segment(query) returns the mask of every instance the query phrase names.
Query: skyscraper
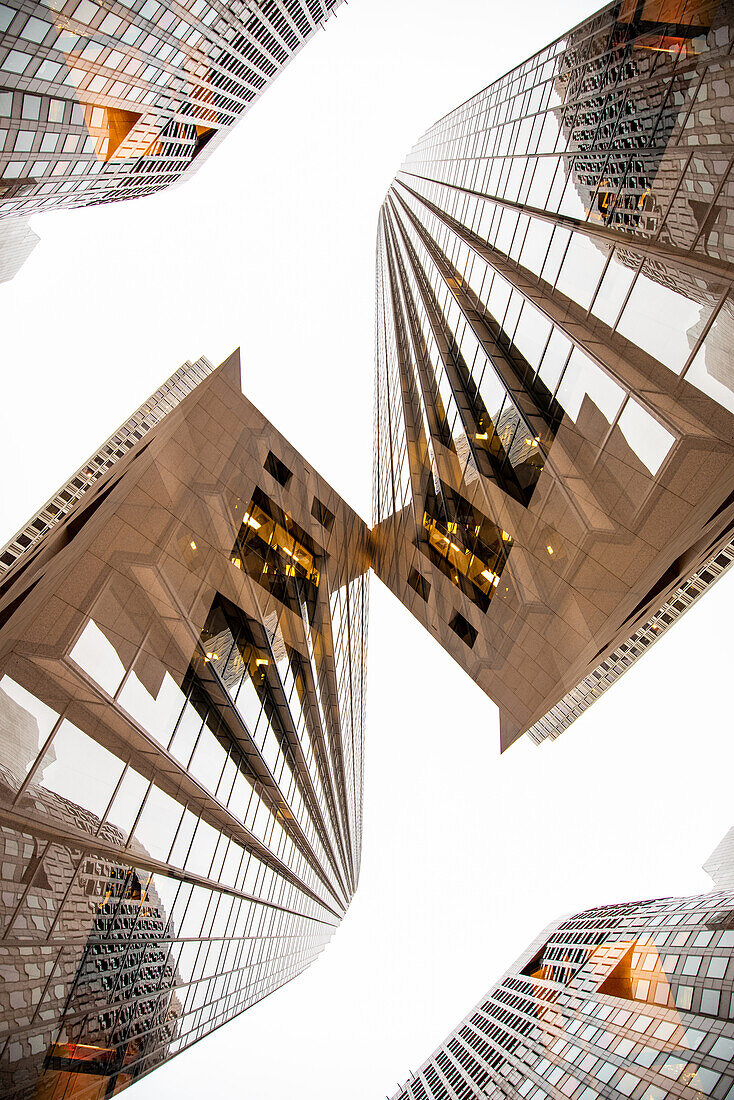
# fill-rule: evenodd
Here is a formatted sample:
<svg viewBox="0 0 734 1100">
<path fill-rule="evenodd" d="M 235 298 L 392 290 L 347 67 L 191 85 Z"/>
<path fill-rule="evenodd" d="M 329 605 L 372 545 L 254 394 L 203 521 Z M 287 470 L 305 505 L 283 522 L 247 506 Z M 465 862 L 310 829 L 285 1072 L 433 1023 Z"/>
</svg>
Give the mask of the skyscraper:
<svg viewBox="0 0 734 1100">
<path fill-rule="evenodd" d="M 2 897 L 0 931 L 0 1095 L 44 1099 L 109 1096 L 300 973 L 328 943 L 356 888 L 360 868 L 368 532 L 365 525 L 241 394 L 237 353 L 215 370 L 204 360 L 185 366 L 118 431 L 6 548 L 0 599 L 0 800 Z"/>
<path fill-rule="evenodd" d="M 151 194 L 190 175 L 335 10 L 343 0 L 234 0 L 226 5 L 207 0 L 189 0 L 172 6 L 153 0 L 107 0 L 100 6 L 92 0 L 40 0 L 32 4 L 9 0 L 0 4 L 0 218 L 11 222 L 0 226 L 0 253 L 12 250 L 18 267 L 17 238 L 22 236 L 27 250 L 33 245 L 24 220 L 42 210 L 87 206 Z M 0 266 L 0 280 L 14 272 L 11 264 Z"/>
<path fill-rule="evenodd" d="M 485 1097 L 531 1100 L 586 1100 L 626 1098 L 633 1100 L 663 1100 L 667 1097 L 730 1100 L 734 1095 L 734 892 L 720 889 L 710 894 L 601 906 L 549 925 L 392 1100 L 478 1100 Z"/>
<path fill-rule="evenodd" d="M 731 4 L 706 0 L 625 0 L 607 7 L 438 121 L 414 146 L 387 194 L 378 225 L 373 564 L 381 578 L 499 706 L 503 749 L 526 731 L 537 742 L 558 735 L 634 662 L 734 561 L 734 372 L 731 353 L 734 202 L 734 87 Z"/>
</svg>

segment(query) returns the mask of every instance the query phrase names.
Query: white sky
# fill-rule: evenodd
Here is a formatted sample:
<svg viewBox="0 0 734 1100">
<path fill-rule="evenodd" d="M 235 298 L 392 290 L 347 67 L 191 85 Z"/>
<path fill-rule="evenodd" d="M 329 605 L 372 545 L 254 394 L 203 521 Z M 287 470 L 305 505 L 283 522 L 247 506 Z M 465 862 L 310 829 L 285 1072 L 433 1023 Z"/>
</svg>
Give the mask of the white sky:
<svg viewBox="0 0 734 1100">
<path fill-rule="evenodd" d="M 429 124 L 595 9 L 590 2 L 493 4 L 486 0 L 351 0 L 295 61 L 189 184 L 146 200 L 40 217 L 33 224 L 43 241 L 14 281 L 0 287 L 0 458 L 5 472 L 0 517 L 2 544 L 123 419 L 182 362 L 206 354 L 215 364 L 241 344 L 244 391 L 366 519 L 370 514 L 375 226 L 379 205 L 405 151 Z M 407 1078 L 547 922 L 563 913 L 600 903 L 707 889 L 710 883 L 698 867 L 731 824 L 732 717 L 722 685 L 730 683 L 734 578 L 729 576 L 558 742 L 538 748 L 523 740 L 499 758 L 497 710 L 377 581 L 372 587 L 363 881 L 333 944 L 306 974 L 135 1086 L 135 1097 L 243 1096 L 251 1100 L 379 1100 Z"/>
</svg>

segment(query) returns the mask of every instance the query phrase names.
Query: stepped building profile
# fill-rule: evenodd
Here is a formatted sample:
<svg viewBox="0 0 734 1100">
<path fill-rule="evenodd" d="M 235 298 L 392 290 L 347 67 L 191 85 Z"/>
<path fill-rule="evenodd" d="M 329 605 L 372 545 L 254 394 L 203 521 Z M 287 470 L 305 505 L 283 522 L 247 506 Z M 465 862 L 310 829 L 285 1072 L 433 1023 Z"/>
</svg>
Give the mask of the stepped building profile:
<svg viewBox="0 0 734 1100">
<path fill-rule="evenodd" d="M 377 257 L 377 338 L 373 560 L 378 575 L 499 706 L 503 749 L 527 731 L 536 742 L 557 736 L 609 686 L 728 568 L 734 558 L 734 375 L 732 364 L 734 241 L 732 5 L 714 0 L 625 0 L 608 6 L 437 122 L 413 147 L 388 193 L 379 217 Z"/>
<path fill-rule="evenodd" d="M 184 366 L 130 419 L 8 545 L 0 587 L 0 800 L 2 899 L 0 933 L 0 1097 L 51 1099 L 109 1096 L 300 973 L 332 936 L 356 888 L 360 869 L 367 602 L 368 531 L 364 524 L 240 392 L 239 355 L 214 370 L 206 360 Z"/>
<path fill-rule="evenodd" d="M 734 865 L 730 843 L 728 863 L 717 848 L 714 893 L 604 906 L 579 913 L 549 926 L 395 1096 L 392 1100 L 596 1100 L 730 1099 L 734 1094 L 734 896 L 730 889 Z"/>
</svg>

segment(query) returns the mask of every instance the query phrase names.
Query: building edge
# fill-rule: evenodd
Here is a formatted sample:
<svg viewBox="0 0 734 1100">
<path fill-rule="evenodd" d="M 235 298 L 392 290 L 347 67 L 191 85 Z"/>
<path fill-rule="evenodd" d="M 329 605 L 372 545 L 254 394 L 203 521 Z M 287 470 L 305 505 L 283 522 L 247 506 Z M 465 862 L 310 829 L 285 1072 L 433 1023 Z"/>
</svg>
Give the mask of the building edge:
<svg viewBox="0 0 734 1100">
<path fill-rule="evenodd" d="M 618 681 L 654 643 L 692 607 L 734 564 L 734 539 L 728 534 L 727 540 L 721 545 L 680 585 L 671 592 L 659 608 L 634 632 L 529 728 L 525 732 L 536 745 L 557 738 L 603 694 Z M 515 736 L 506 743 L 502 737 L 502 752 L 514 742 Z"/>
<path fill-rule="evenodd" d="M 18 562 L 39 545 L 51 529 L 64 518 L 92 487 L 154 427 L 203 381 L 217 369 L 204 355 L 194 362 L 186 361 L 101 444 L 90 457 L 7 542 L 0 550 L 0 578 L 4 577 Z M 239 366 L 239 352 L 235 352 L 236 358 Z"/>
</svg>

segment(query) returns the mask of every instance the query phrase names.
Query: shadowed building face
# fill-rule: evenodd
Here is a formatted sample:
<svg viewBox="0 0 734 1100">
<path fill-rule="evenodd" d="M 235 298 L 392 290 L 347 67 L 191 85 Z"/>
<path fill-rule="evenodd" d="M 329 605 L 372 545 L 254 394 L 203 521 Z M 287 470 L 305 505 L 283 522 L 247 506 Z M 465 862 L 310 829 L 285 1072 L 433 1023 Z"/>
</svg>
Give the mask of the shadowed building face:
<svg viewBox="0 0 734 1100">
<path fill-rule="evenodd" d="M 410 151 L 380 211 L 377 254 L 377 342 L 373 546 L 375 571 L 499 706 L 503 749 L 528 730 L 535 741 L 556 736 L 627 668 L 734 560 L 734 375 L 731 356 L 734 196 L 732 179 L 734 75 L 731 64 L 731 4 L 646 0 L 606 8 L 434 124 Z"/>
<path fill-rule="evenodd" d="M 360 872 L 368 528 L 240 393 L 237 354 L 215 371 L 204 361 L 186 367 L 118 432 L 5 551 L 0 614 L 0 818 L 3 828 L 1 953 L 5 976 L 0 1084 L 15 1096 L 53 1098 L 112 1094 L 302 971 L 326 945 L 352 897 Z"/>
</svg>

